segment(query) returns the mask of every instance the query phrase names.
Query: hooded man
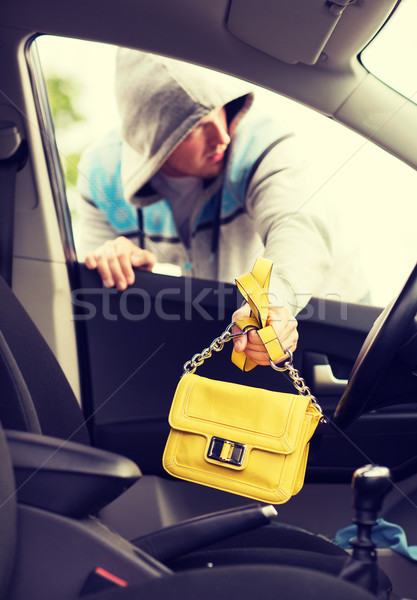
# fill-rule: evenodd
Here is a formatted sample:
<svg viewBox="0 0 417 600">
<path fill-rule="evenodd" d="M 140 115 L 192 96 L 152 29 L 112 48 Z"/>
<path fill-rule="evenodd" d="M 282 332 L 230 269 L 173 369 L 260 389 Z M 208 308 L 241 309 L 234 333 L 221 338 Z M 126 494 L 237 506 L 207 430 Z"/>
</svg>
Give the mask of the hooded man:
<svg viewBox="0 0 417 600">
<path fill-rule="evenodd" d="M 181 62 L 133 50 L 120 49 L 117 56 L 116 79 L 116 95 L 121 117 L 121 132 L 114 131 L 85 153 L 80 163 L 79 187 L 83 200 L 80 212 L 81 232 L 77 250 L 90 269 L 97 269 L 105 285 L 123 290 L 134 281 L 134 267 L 152 270 L 156 262 L 178 265 L 183 275 L 233 282 L 236 276 L 251 269 L 257 256 L 262 255 L 274 262 L 270 288 L 276 330 L 284 347 L 294 351 L 298 337 L 294 316 L 308 301 L 323 279 L 332 263 L 330 238 L 324 223 L 306 210 L 307 195 L 296 137 L 277 119 L 272 119 L 253 107 L 254 95 L 247 85 L 232 78 Z M 247 336 L 235 339 L 235 348 L 251 356 L 259 364 L 267 364 L 269 360 L 254 331 Z M 235 313 L 234 318 L 249 314 L 247 305 Z"/>
</svg>

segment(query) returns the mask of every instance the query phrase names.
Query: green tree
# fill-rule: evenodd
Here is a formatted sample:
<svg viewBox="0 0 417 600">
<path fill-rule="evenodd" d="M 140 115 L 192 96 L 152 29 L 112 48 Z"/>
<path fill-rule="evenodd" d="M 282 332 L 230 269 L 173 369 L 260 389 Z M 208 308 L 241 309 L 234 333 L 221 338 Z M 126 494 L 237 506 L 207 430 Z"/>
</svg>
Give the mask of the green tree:
<svg viewBox="0 0 417 600">
<path fill-rule="evenodd" d="M 76 123 L 85 120 L 85 116 L 79 112 L 76 106 L 82 91 L 82 85 L 77 81 L 71 78 L 65 78 L 55 74 L 50 74 L 46 79 L 50 105 L 54 121 L 58 142 L 63 135 L 63 133 Z M 77 178 L 77 168 L 80 157 L 80 152 L 73 152 L 65 156 L 61 155 L 61 161 L 67 187 L 75 187 Z"/>
</svg>

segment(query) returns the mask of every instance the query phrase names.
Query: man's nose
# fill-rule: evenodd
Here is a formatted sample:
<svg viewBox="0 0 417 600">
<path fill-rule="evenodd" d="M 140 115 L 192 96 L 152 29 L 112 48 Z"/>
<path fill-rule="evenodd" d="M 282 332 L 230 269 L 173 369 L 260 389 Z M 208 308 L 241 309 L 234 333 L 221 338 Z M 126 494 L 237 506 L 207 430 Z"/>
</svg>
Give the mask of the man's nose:
<svg viewBox="0 0 417 600">
<path fill-rule="evenodd" d="M 228 133 L 227 127 L 220 119 L 211 121 L 209 130 L 210 134 L 209 140 L 212 145 L 229 145 L 230 141 L 230 137 Z"/>
</svg>

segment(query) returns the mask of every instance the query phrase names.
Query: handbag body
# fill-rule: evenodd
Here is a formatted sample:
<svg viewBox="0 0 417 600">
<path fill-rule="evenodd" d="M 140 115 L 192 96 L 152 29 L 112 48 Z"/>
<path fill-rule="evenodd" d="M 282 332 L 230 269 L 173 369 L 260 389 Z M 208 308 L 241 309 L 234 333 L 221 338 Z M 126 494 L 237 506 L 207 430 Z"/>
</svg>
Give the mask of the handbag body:
<svg viewBox="0 0 417 600">
<path fill-rule="evenodd" d="M 300 491 L 303 485 L 307 461 L 309 442 L 322 416 L 309 398 L 298 394 L 283 393 L 213 380 L 193 374 L 185 374 L 178 384 L 169 415 L 170 431 L 163 458 L 163 464 L 168 473 L 180 478 L 268 503 L 281 504 Z"/>
</svg>

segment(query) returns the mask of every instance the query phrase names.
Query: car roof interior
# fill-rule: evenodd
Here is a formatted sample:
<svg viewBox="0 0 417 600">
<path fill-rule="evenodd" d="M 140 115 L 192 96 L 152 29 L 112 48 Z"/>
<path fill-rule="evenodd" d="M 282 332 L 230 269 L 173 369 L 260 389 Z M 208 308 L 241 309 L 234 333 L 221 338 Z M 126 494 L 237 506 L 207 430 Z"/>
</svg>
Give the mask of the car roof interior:
<svg viewBox="0 0 417 600">
<path fill-rule="evenodd" d="M 340 3 L 302 0 L 295 2 L 274 2 L 270 0 L 254 3 L 249 0 L 215 0 L 205 3 L 183 0 L 173 3 L 169 0 L 161 0 L 152 3 L 110 2 L 94 2 L 64 5 L 48 0 L 42 3 L 42 10 L 35 4 L 22 0 L 3 3 L 0 15 L 4 26 L 21 29 L 23 35 L 42 33 L 73 37 L 138 48 L 175 57 L 225 71 L 296 99 L 357 130 L 413 165 L 417 165 L 417 151 L 411 135 L 409 141 L 397 140 L 392 134 L 406 116 L 417 120 L 415 106 L 410 102 L 406 110 L 399 110 L 407 101 L 369 73 L 355 57 L 376 34 L 396 7 L 395 0 L 360 0 Z M 368 97 L 374 98 L 372 104 L 363 104 Z M 251 22 L 249 30 L 244 25 Z"/>
</svg>

